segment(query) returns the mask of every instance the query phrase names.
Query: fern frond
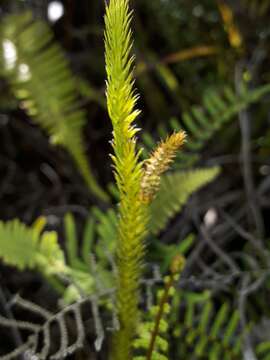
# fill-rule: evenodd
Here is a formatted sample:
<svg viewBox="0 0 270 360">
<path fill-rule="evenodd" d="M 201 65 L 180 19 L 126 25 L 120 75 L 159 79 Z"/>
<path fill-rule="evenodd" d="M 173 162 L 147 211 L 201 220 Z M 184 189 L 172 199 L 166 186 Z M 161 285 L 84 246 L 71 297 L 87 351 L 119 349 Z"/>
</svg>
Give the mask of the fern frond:
<svg viewBox="0 0 270 360">
<path fill-rule="evenodd" d="M 67 269 L 65 264 L 64 255 L 58 243 L 57 235 L 54 231 L 46 232 L 40 235 L 40 228 L 35 224 L 31 227 L 24 224 L 18 220 L 14 220 L 5 223 L 1 221 L 0 224 L 0 256 L 6 264 L 18 267 L 20 270 L 37 268 L 42 272 L 47 275 L 61 273 L 65 273 Z"/>
<path fill-rule="evenodd" d="M 109 211 L 109 216 L 103 215 L 101 222 L 94 226 L 95 216 L 91 213 L 84 227 L 82 243 L 82 250 L 79 252 L 79 242 L 75 220 L 72 214 L 67 214 L 64 219 L 66 241 L 67 247 L 67 263 L 65 259 L 64 253 L 59 244 L 57 233 L 54 231 L 43 231 L 46 224 L 46 218 L 38 218 L 32 226 L 28 226 L 18 220 L 9 221 L 5 223 L 0 221 L 0 257 L 5 264 L 18 267 L 20 270 L 33 269 L 40 271 L 44 276 L 55 283 L 55 276 L 62 276 L 70 281 L 70 285 L 65 288 L 58 289 L 62 294 L 62 299 L 64 304 L 69 304 L 74 301 L 81 299 L 82 295 L 88 296 L 92 295 L 97 289 L 97 284 L 105 290 L 113 289 L 113 275 L 111 272 L 111 265 L 107 255 L 111 250 L 113 259 L 114 248 L 111 244 L 115 241 L 117 233 L 115 223 L 112 233 L 113 237 L 108 242 L 107 235 L 108 220 L 111 216 L 112 211 Z M 97 270 L 99 274 L 97 280 L 91 265 L 91 257 L 97 256 Z M 99 235 L 101 241 L 94 245 L 94 236 Z M 55 285 L 61 285 L 58 281 Z M 112 247 L 107 249 L 108 246 Z"/>
<path fill-rule="evenodd" d="M 136 108 L 137 96 L 134 92 L 133 83 L 133 64 L 134 58 L 130 54 L 132 44 L 130 27 L 131 15 L 128 4 L 128 0 L 111 0 L 106 7 L 105 24 L 105 54 L 107 78 L 107 101 L 108 111 L 113 127 L 113 140 L 112 144 L 114 152 L 113 159 L 115 172 L 115 176 L 120 196 L 117 253 L 117 261 L 119 276 L 117 287 L 117 307 L 120 324 L 120 331 L 115 335 L 112 359 L 117 360 L 125 360 L 131 357 L 131 341 L 134 335 L 138 319 L 138 304 L 139 300 L 138 287 L 144 249 L 143 241 L 147 219 L 146 209 L 141 202 L 139 196 L 143 171 L 142 166 L 138 159 L 140 153 L 136 149 L 136 135 L 138 131 L 134 122 L 140 112 Z"/>
<path fill-rule="evenodd" d="M 253 90 L 246 90 L 237 96 L 231 87 L 226 86 L 222 92 L 215 90 L 208 91 L 204 94 L 201 105 L 196 105 L 191 107 L 190 111 L 184 112 L 181 121 L 172 117 L 167 130 L 161 127 L 157 130 L 162 137 L 164 132 L 177 131 L 184 129 L 187 134 L 188 140 L 184 151 L 180 152 L 176 159 L 175 164 L 179 167 L 189 167 L 195 163 L 199 158 L 199 152 L 207 142 L 211 140 L 215 134 L 238 114 L 241 110 L 258 101 L 270 91 L 270 85 L 268 84 Z M 143 139 L 146 149 L 152 148 L 155 142 L 153 138 L 149 133 L 144 133 Z"/>
<path fill-rule="evenodd" d="M 181 346 L 179 346 L 180 356 L 192 356 L 193 359 L 217 360 L 223 357 L 229 360 L 240 359 L 241 357 L 244 334 L 249 330 L 249 326 L 245 329 L 240 329 L 240 316 L 238 310 L 233 310 L 226 302 L 216 311 L 214 305 L 209 298 L 204 300 L 192 293 L 185 295 L 184 292 L 182 300 L 185 304 L 184 316 L 182 320 L 178 319 L 175 327 L 174 334 Z M 183 306 L 181 312 L 183 315 Z M 179 308 L 179 304 L 176 306 Z"/>
<path fill-rule="evenodd" d="M 177 133 L 174 133 L 170 136 L 164 141 L 160 143 L 151 155 L 149 159 L 144 162 L 144 171 L 142 179 L 140 196 L 142 201 L 146 203 L 150 203 L 152 201 L 159 189 L 160 183 L 160 178 L 163 173 L 168 170 L 176 155 L 178 150 L 181 148 L 185 140 L 185 133 L 181 131 Z"/>
<path fill-rule="evenodd" d="M 183 121 L 189 137 L 189 141 L 186 147 L 188 150 L 198 152 L 204 145 L 206 141 L 210 140 L 217 131 L 229 121 L 233 119 L 234 116 L 249 105 L 256 102 L 270 91 L 270 84 L 266 85 L 250 91 L 246 90 L 239 95 L 235 95 L 234 91 L 229 87 L 225 87 L 222 95 L 214 91 L 210 91 L 205 94 L 203 98 L 203 104 L 201 108 L 196 106 L 192 107 L 190 112 L 183 113 Z"/>
<path fill-rule="evenodd" d="M 159 193 L 150 206 L 150 215 L 151 213 L 149 229 L 152 233 L 157 234 L 163 229 L 164 229 L 170 219 L 178 213 L 187 201 L 190 195 L 213 180 L 220 173 L 220 169 L 216 167 L 212 168 L 206 169 L 200 169 L 184 172 L 177 172 L 165 175 L 162 178 Z"/>
<path fill-rule="evenodd" d="M 34 20 L 31 13 L 27 12 L 20 15 L 6 16 L 1 25 L 1 61 L 4 70 L 3 74 L 8 80 L 16 97 L 20 101 L 20 105 L 39 126 L 47 132 L 50 137 L 50 142 L 64 147 L 71 154 L 90 189 L 94 194 L 104 201 L 108 200 L 108 196 L 100 187 L 96 181 L 89 166 L 85 153 L 82 129 L 86 121 L 86 114 L 79 106 L 75 80 L 72 75 L 66 59 L 59 45 L 53 41 L 53 34 L 49 27 L 42 21 Z"/>
</svg>

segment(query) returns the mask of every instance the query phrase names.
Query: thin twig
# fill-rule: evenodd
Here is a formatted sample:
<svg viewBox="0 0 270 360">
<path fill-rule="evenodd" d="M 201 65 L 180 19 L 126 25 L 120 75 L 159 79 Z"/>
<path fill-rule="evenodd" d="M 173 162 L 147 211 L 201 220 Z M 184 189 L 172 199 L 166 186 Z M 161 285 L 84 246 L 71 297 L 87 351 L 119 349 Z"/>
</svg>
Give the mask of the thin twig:
<svg viewBox="0 0 270 360">
<path fill-rule="evenodd" d="M 243 109 L 239 114 L 239 121 L 241 133 L 242 144 L 241 153 L 243 164 L 243 177 L 246 194 L 250 210 L 250 214 L 252 215 L 256 229 L 258 235 L 263 239 L 264 233 L 264 225 L 256 196 L 255 184 L 254 184 L 252 167 L 251 152 L 251 138 L 250 119 L 249 114 L 247 109 Z M 242 81 L 243 77 L 243 62 L 239 62 L 236 66 L 235 71 L 235 83 L 236 91 L 238 94 L 242 91 L 241 87 L 243 83 Z"/>
</svg>

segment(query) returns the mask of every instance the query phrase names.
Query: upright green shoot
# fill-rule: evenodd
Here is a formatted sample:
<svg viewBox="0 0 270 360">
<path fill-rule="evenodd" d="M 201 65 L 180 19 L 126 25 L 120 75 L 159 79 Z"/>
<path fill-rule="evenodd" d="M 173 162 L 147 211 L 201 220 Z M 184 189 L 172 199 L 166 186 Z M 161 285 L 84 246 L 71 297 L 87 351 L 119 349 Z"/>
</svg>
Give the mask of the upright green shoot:
<svg viewBox="0 0 270 360">
<path fill-rule="evenodd" d="M 139 129 L 133 124 L 140 112 L 136 109 L 137 96 L 134 91 L 132 71 L 134 58 L 130 54 L 132 44 L 130 27 L 131 15 L 127 0 L 112 0 L 106 7 L 105 24 L 105 53 L 107 77 L 107 103 L 109 115 L 113 126 L 113 140 L 112 144 L 114 152 L 113 158 L 115 176 L 120 195 L 117 255 L 118 272 L 119 272 L 117 288 L 117 308 L 120 325 L 120 330 L 116 333 L 113 343 L 113 350 L 112 359 L 117 360 L 126 360 L 131 358 L 131 347 L 138 320 L 138 286 L 144 250 L 143 239 L 146 231 L 147 215 L 146 207 L 140 200 L 140 189 L 143 173 L 142 164 L 139 160 L 140 153 L 136 149 L 136 140 L 135 136 Z"/>
<path fill-rule="evenodd" d="M 155 197 L 160 185 L 160 177 L 169 167 L 175 157 L 176 152 L 184 144 L 185 136 L 183 132 L 174 133 L 163 142 L 159 144 L 148 160 L 144 161 L 138 160 L 141 152 L 136 150 L 136 135 L 138 131 L 134 123 L 140 112 L 136 108 L 137 96 L 134 91 L 133 68 L 134 57 L 130 55 L 132 45 L 130 25 L 131 19 L 131 12 L 129 11 L 128 0 L 113 0 L 106 6 L 105 25 L 105 54 L 107 77 L 107 103 L 108 111 L 113 127 L 113 140 L 112 144 L 114 152 L 112 156 L 116 181 L 120 195 L 117 250 L 118 279 L 117 290 L 117 308 L 120 325 L 120 330 L 114 335 L 112 360 L 127 360 L 132 358 L 132 341 L 135 334 L 139 318 L 138 309 L 139 297 L 138 286 L 141 273 L 144 250 L 144 241 L 148 220 L 148 207 Z"/>
</svg>

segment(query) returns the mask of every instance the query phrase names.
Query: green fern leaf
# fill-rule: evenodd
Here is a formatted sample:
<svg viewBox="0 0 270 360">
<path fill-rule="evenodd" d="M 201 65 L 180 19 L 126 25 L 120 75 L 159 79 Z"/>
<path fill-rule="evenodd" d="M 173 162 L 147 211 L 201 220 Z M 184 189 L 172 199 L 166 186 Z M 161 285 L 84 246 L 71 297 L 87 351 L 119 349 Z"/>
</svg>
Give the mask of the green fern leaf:
<svg viewBox="0 0 270 360">
<path fill-rule="evenodd" d="M 5 75 L 11 86 L 16 97 L 20 101 L 20 105 L 38 125 L 48 133 L 51 143 L 60 145 L 69 151 L 86 181 L 91 191 L 102 200 L 108 200 L 107 194 L 100 188 L 91 171 L 85 153 L 82 129 L 86 121 L 86 113 L 79 108 L 75 80 L 72 75 L 65 57 L 59 45 L 53 41 L 53 35 L 48 25 L 41 21 L 33 19 L 32 13 L 28 12 L 23 14 L 7 16 L 3 21 L 1 27 L 1 39 L 2 43 L 1 60 Z"/>
<path fill-rule="evenodd" d="M 234 91 L 229 87 L 225 87 L 222 94 L 220 94 L 216 91 L 209 91 L 204 95 L 202 107 L 193 106 L 190 112 L 183 115 L 183 120 L 189 135 L 189 141 L 186 146 L 187 150 L 198 152 L 204 146 L 205 142 L 212 138 L 217 131 L 229 121 L 233 119 L 235 115 L 252 103 L 256 102 L 267 93 L 270 91 L 270 86 L 269 84 L 250 91 L 246 90 L 239 95 L 235 95 Z M 180 153 L 179 160 L 182 158 Z"/>
<path fill-rule="evenodd" d="M 195 163 L 199 158 L 199 152 L 209 140 L 211 140 L 218 130 L 219 130 L 235 117 L 239 112 L 251 104 L 259 100 L 270 91 L 270 85 L 268 84 L 253 90 L 244 90 L 240 95 L 236 95 L 234 91 L 227 85 L 222 91 L 214 90 L 210 90 L 205 93 L 202 100 L 202 105 L 196 105 L 191 107 L 190 111 L 184 112 L 181 122 L 175 118 L 172 118 L 167 129 L 161 126 L 158 129 L 159 136 L 163 136 L 164 131 L 168 132 L 172 130 L 178 131 L 183 128 L 187 131 L 188 139 L 184 151 L 180 152 L 175 163 L 175 167 L 189 167 Z M 146 149 L 152 149 L 155 142 L 153 138 L 150 134 L 144 134 L 143 139 Z M 146 150 L 143 155 L 146 156 Z"/>
<path fill-rule="evenodd" d="M 173 334 L 178 338 L 180 355 L 185 358 L 218 360 L 223 356 L 229 360 L 240 359 L 243 340 L 243 336 L 249 329 L 249 325 L 240 334 L 240 316 L 237 310 L 233 311 L 231 307 L 225 302 L 217 311 L 207 292 L 200 294 L 183 292 L 181 295 L 181 308 L 179 301 L 175 303 L 178 309 L 182 308 L 180 316 L 184 319 L 179 321 L 179 316 L 174 315 L 174 320 L 176 327 Z M 263 353 L 263 347 L 261 351 Z"/>
<path fill-rule="evenodd" d="M 211 181 L 218 175 L 220 171 L 216 166 L 215 168 L 205 169 L 199 169 L 187 172 L 177 172 L 169 174 L 163 176 L 161 183 L 160 190 L 156 198 L 150 206 L 150 212 L 151 216 L 149 228 L 152 233 L 157 234 L 163 229 L 164 229 L 170 219 L 178 213 L 188 200 L 189 196 L 197 190 Z"/>
<path fill-rule="evenodd" d="M 52 231 L 50 232 L 44 232 L 41 236 L 40 231 L 36 223 L 31 227 L 24 224 L 18 220 L 14 220 L 5 223 L 0 221 L 0 256 L 6 264 L 18 267 L 20 270 L 36 268 L 46 275 L 49 275 L 59 273 L 65 273 L 67 270 L 64 258 L 64 255 L 59 245 L 56 233 Z"/>
<path fill-rule="evenodd" d="M 34 269 L 40 272 L 55 285 L 57 290 L 61 292 L 63 297 L 62 300 L 66 304 L 81 298 L 82 293 L 86 295 L 92 294 L 95 290 L 96 281 L 90 271 L 89 264 L 80 259 L 77 253 L 75 258 L 73 251 L 77 250 L 77 245 L 72 248 L 69 244 L 69 259 L 72 252 L 72 264 L 66 264 L 64 253 L 59 245 L 57 233 L 54 231 L 46 231 L 40 234 L 44 227 L 45 223 L 43 218 L 39 218 L 32 226 L 28 226 L 22 223 L 18 220 L 14 220 L 9 222 L 0 222 L 0 257 L 6 265 L 16 266 L 19 270 Z M 63 275 L 69 278 L 71 284 L 65 288 L 62 287 L 60 282 L 56 281 L 55 275 Z M 69 223 L 66 229 L 69 231 L 74 225 L 72 236 L 76 237 L 75 228 L 75 221 L 70 213 L 65 220 Z M 71 234 L 70 233 L 68 243 L 70 240 Z M 111 279 L 110 285 L 113 285 Z"/>
</svg>

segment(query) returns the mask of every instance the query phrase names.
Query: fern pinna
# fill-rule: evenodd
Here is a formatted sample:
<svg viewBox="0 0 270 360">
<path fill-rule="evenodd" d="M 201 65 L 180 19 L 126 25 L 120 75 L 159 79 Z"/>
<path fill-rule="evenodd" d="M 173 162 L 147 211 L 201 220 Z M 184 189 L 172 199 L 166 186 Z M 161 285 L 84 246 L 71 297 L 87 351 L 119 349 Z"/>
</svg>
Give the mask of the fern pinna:
<svg viewBox="0 0 270 360">
<path fill-rule="evenodd" d="M 217 166 L 212 168 L 208 168 L 185 171 L 178 171 L 163 175 L 161 180 L 160 189 L 156 197 L 150 206 L 150 214 L 151 214 L 149 226 L 150 233 L 159 234 L 166 227 L 168 223 L 176 214 L 180 212 L 182 208 L 186 203 L 188 199 L 193 193 L 213 180 L 220 173 L 220 169 Z"/>
<path fill-rule="evenodd" d="M 72 156 L 92 193 L 104 201 L 108 201 L 108 196 L 101 188 L 93 175 L 85 153 L 82 129 L 86 121 L 86 114 L 79 106 L 75 80 L 71 72 L 64 54 L 59 45 L 53 41 L 53 34 L 48 25 L 40 20 L 34 20 L 30 11 L 22 14 L 6 16 L 1 25 L 0 32 L 2 44 L 0 52 L 1 73 L 7 78 L 20 105 L 37 124 L 48 133 L 51 143 L 64 147 Z"/>
</svg>

